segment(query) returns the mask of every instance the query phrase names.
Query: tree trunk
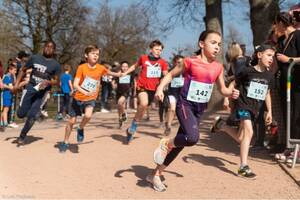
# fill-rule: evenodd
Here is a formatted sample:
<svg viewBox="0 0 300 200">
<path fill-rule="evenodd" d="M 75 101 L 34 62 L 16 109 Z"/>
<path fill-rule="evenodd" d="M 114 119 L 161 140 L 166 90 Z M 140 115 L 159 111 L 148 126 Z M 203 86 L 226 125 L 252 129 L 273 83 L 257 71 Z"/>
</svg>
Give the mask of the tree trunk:
<svg viewBox="0 0 300 200">
<path fill-rule="evenodd" d="M 222 36 L 223 34 L 223 26 L 222 7 L 222 0 L 205 0 L 206 11 L 206 15 L 204 18 L 205 23 L 206 27 L 206 30 L 213 30 L 219 32 Z M 216 86 L 215 85 L 212 95 L 208 108 L 209 110 L 214 109 L 219 109 L 219 106 L 223 99 L 222 95 L 218 91 Z M 219 62 L 223 62 L 223 53 L 221 52 L 219 57 L 218 58 Z"/>
<path fill-rule="evenodd" d="M 250 15 L 251 27 L 253 34 L 253 45 L 255 46 L 260 44 L 266 41 L 268 35 L 271 29 L 271 27 L 276 15 L 280 11 L 279 4 L 279 0 L 249 0 L 250 8 Z"/>
</svg>

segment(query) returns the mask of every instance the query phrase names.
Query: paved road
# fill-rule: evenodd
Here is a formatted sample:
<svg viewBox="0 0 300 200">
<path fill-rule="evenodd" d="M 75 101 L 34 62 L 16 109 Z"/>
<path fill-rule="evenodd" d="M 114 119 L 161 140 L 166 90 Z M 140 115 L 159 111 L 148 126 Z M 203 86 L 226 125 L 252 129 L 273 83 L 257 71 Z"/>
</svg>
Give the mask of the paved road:
<svg viewBox="0 0 300 200">
<path fill-rule="evenodd" d="M 217 198 L 236 199 L 244 198 L 251 199 L 267 199 L 271 198 L 284 199 L 300 199 L 300 190 L 297 184 L 265 153 L 259 153 L 251 154 L 250 165 L 259 176 L 254 180 L 248 180 L 236 176 L 236 171 L 239 165 L 238 146 L 231 138 L 223 134 L 209 134 L 208 131 L 214 117 L 214 114 L 204 116 L 201 126 L 201 139 L 196 146 L 185 149 L 168 169 L 164 176 L 168 189 L 164 193 L 155 192 L 144 179 L 154 165 L 152 159 L 152 153 L 163 134 L 163 129 L 159 128 L 158 118 L 156 112 L 151 112 L 151 122 L 142 122 L 135 139 L 130 145 L 125 145 L 125 127 L 121 130 L 117 128 L 116 112 L 107 114 L 96 113 L 92 121 L 86 129 L 86 139 L 81 145 L 75 142 L 75 132 L 71 135 L 73 143 L 69 151 L 63 154 L 58 153 L 57 142 L 62 140 L 64 133 L 64 122 L 56 122 L 49 120 L 36 124 L 30 134 L 30 143 L 21 148 L 16 147 L 15 140 L 20 130 L 8 130 L 0 135 L 0 198 L 6 199 L 10 198 L 63 198 L 67 199 L 78 198 L 101 198 L 108 199 L 112 198 L 157 199 L 189 199 L 193 198 L 202 199 L 213 199 Z M 172 128 L 172 135 L 176 133 L 176 128 Z"/>
</svg>

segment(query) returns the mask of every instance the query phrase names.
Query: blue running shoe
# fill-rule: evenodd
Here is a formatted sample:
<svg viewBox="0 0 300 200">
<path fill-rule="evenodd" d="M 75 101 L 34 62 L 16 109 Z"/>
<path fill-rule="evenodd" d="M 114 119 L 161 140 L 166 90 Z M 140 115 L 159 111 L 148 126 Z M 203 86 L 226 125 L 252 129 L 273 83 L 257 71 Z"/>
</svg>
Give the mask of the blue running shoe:
<svg viewBox="0 0 300 200">
<path fill-rule="evenodd" d="M 137 128 L 137 123 L 134 121 L 132 121 L 131 125 L 127 130 L 127 143 L 130 143 L 131 139 L 132 140 Z"/>
<path fill-rule="evenodd" d="M 59 152 L 61 153 L 65 153 L 68 148 L 69 148 L 69 144 L 65 143 L 66 142 L 61 142 L 59 145 Z"/>
<path fill-rule="evenodd" d="M 77 142 L 82 142 L 84 139 L 84 129 L 77 128 Z"/>
</svg>

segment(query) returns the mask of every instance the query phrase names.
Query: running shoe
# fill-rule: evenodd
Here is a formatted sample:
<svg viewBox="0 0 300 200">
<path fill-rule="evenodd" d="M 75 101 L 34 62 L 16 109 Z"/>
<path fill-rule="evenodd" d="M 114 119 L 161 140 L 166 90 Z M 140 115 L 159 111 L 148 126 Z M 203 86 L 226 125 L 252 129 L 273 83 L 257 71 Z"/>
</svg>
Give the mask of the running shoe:
<svg viewBox="0 0 300 200">
<path fill-rule="evenodd" d="M 17 140 L 17 145 L 20 146 L 25 145 L 25 138 L 19 137 Z"/>
<path fill-rule="evenodd" d="M 167 138 L 163 138 L 165 139 L 161 139 L 159 145 L 155 150 L 154 153 L 154 162 L 159 165 L 162 165 L 167 155 L 171 150 L 172 149 L 168 147 L 168 143 L 169 139 Z"/>
<path fill-rule="evenodd" d="M 84 139 L 84 129 L 77 128 L 77 142 L 82 142 Z"/>
<path fill-rule="evenodd" d="M 61 153 L 65 153 L 68 148 L 69 148 L 69 144 L 65 143 L 66 142 L 61 142 L 59 145 L 59 152 Z"/>
<path fill-rule="evenodd" d="M 127 143 L 129 144 L 132 140 L 137 128 L 137 123 L 133 120 L 130 127 L 127 129 Z"/>
<path fill-rule="evenodd" d="M 166 190 L 166 186 L 162 183 L 160 177 L 158 176 L 154 176 L 156 175 L 149 174 L 146 178 L 147 181 L 152 184 L 153 188 L 155 191 L 162 192 Z"/>
<path fill-rule="evenodd" d="M 19 126 L 14 122 L 11 123 L 10 124 L 9 122 L 8 127 L 13 128 L 18 128 Z"/>
<path fill-rule="evenodd" d="M 221 130 L 223 125 L 226 123 L 220 116 L 216 116 L 218 117 L 215 117 L 214 122 L 210 130 L 211 133 L 215 133 Z"/>
<path fill-rule="evenodd" d="M 238 175 L 246 178 L 255 178 L 256 176 L 256 174 L 252 172 L 252 171 L 247 164 L 246 166 L 239 168 L 238 173 Z"/>
<path fill-rule="evenodd" d="M 124 123 L 125 122 L 127 121 L 127 113 L 125 111 L 122 115 L 122 119 Z"/>
</svg>

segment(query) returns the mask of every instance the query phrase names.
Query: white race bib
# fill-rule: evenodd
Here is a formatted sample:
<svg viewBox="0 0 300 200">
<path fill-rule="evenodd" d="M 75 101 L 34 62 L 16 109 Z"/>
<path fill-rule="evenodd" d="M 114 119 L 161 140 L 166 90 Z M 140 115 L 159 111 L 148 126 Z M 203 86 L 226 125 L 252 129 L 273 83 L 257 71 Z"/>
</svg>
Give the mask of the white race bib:
<svg viewBox="0 0 300 200">
<path fill-rule="evenodd" d="M 171 82 L 171 87 L 174 88 L 179 88 L 183 86 L 184 82 L 184 78 L 182 77 L 175 77 Z"/>
<path fill-rule="evenodd" d="M 99 81 L 96 80 L 87 76 L 87 78 L 86 76 L 83 82 L 82 81 L 81 87 L 85 90 L 89 92 L 96 92 L 97 90 L 97 86 L 99 85 Z"/>
<path fill-rule="evenodd" d="M 130 82 L 131 76 L 129 75 L 125 75 L 127 76 L 120 77 L 119 80 L 119 84 L 129 84 Z"/>
<path fill-rule="evenodd" d="M 213 84 L 204 83 L 191 80 L 187 96 L 187 100 L 199 103 L 207 103 L 210 99 L 212 92 L 213 88 Z"/>
<path fill-rule="evenodd" d="M 259 100 L 265 100 L 268 89 L 268 85 L 252 81 L 251 80 L 250 85 L 248 89 L 247 96 L 248 97 Z"/>
<path fill-rule="evenodd" d="M 160 78 L 161 76 L 161 68 L 159 67 L 147 66 L 147 78 Z"/>
</svg>

